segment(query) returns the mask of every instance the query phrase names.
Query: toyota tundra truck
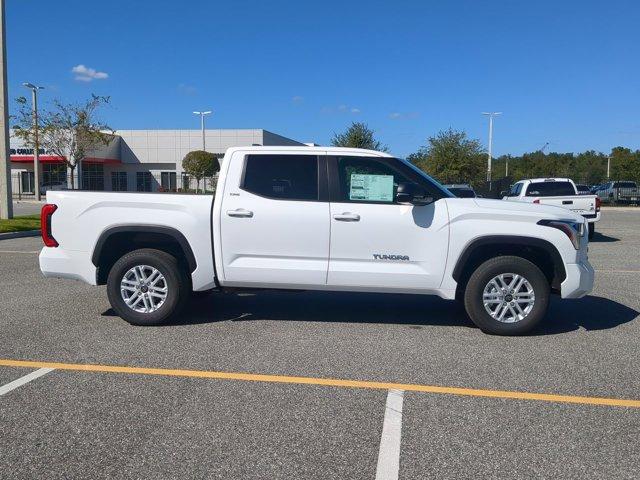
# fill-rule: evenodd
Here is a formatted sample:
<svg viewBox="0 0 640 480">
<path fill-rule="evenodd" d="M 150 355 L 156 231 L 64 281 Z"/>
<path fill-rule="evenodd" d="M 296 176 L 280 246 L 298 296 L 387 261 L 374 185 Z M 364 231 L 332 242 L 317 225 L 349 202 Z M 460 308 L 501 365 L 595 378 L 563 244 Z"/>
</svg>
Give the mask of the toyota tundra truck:
<svg viewBox="0 0 640 480">
<path fill-rule="evenodd" d="M 553 205 L 568 209 L 583 216 L 588 221 L 588 236 L 591 241 L 595 232 L 595 223 L 600 220 L 601 210 L 601 199 L 596 195 L 584 195 L 579 193 L 573 181 L 567 178 L 536 178 L 519 181 L 513 184 L 508 192 L 504 192 L 503 200 L 525 202 L 537 204 Z"/>
<path fill-rule="evenodd" d="M 105 285 L 109 301 L 117 314 L 133 325 L 157 325 L 177 316 L 192 293 L 211 290 L 273 289 L 425 294 L 463 302 L 470 319 L 486 333 L 512 335 L 527 333 L 544 318 L 551 292 L 568 299 L 582 297 L 591 291 L 595 274 L 587 258 L 587 230 L 585 218 L 564 208 L 475 198 L 456 198 L 433 179 L 408 162 L 380 152 L 356 149 L 299 146 L 229 148 L 222 161 L 215 195 L 152 193 L 49 191 L 42 212 L 42 235 L 45 245 L 38 258 L 43 276 L 76 279 L 92 285 Z"/>
</svg>

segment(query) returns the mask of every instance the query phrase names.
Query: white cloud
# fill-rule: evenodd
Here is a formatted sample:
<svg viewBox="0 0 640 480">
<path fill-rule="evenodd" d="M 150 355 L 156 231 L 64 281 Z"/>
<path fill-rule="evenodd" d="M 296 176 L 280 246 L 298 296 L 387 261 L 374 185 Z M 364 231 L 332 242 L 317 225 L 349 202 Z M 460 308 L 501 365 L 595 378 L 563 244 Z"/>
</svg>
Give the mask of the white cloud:
<svg viewBox="0 0 640 480">
<path fill-rule="evenodd" d="M 299 104 L 303 102 L 304 101 L 304 97 L 297 95 L 292 97 L 292 102 L 295 104 Z"/>
<path fill-rule="evenodd" d="M 71 69 L 71 72 L 75 74 L 75 80 L 85 82 L 90 82 L 94 80 L 104 79 L 108 78 L 108 74 L 105 72 L 101 72 L 96 70 L 92 68 L 87 67 L 83 64 L 79 64 Z"/>
<path fill-rule="evenodd" d="M 346 113 L 357 114 L 361 113 L 361 109 L 344 104 L 341 104 L 337 106 L 325 106 L 321 108 L 321 113 L 325 114 L 341 113 Z"/>
<path fill-rule="evenodd" d="M 192 96 L 197 94 L 198 90 L 195 86 L 183 83 L 180 83 L 177 88 L 180 94 Z"/>
<path fill-rule="evenodd" d="M 414 119 L 418 117 L 420 113 L 416 112 L 393 112 L 389 114 L 389 118 L 394 120 L 401 119 Z"/>
</svg>

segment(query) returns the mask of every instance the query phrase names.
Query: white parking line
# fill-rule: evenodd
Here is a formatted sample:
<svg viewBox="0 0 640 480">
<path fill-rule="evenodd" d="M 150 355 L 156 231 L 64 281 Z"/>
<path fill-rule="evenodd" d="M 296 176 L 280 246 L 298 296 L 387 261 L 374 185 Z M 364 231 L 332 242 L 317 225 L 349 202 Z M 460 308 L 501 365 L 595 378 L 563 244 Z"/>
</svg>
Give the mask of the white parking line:
<svg viewBox="0 0 640 480">
<path fill-rule="evenodd" d="M 399 472 L 399 465 L 401 438 L 403 398 L 404 391 L 392 389 L 388 391 L 382 434 L 380 443 L 376 475 L 376 480 L 397 480 Z"/>
<path fill-rule="evenodd" d="M 40 368 L 3 386 L 0 386 L 0 396 L 1 396 L 25 384 L 46 374 L 54 370 L 53 368 Z"/>
</svg>

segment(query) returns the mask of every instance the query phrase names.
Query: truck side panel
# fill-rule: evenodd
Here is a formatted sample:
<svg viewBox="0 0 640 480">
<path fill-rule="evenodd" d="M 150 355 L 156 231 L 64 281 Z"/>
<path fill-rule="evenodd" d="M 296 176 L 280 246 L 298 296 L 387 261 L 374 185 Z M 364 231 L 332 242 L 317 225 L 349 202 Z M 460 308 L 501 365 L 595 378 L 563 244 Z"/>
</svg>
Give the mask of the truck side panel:
<svg viewBox="0 0 640 480">
<path fill-rule="evenodd" d="M 91 284 L 96 285 L 96 267 L 91 261 L 96 244 L 103 233 L 115 227 L 142 226 L 171 227 L 182 233 L 189 243 L 197 264 L 191 275 L 194 290 L 206 290 L 215 286 L 210 224 L 212 197 L 204 195 L 183 195 L 107 192 L 53 191 L 47 193 L 47 202 L 57 205 L 58 209 L 54 213 L 52 219 L 52 234 L 59 244 L 56 248 L 44 247 L 40 255 L 40 265 L 45 276 L 79 279 Z"/>
</svg>

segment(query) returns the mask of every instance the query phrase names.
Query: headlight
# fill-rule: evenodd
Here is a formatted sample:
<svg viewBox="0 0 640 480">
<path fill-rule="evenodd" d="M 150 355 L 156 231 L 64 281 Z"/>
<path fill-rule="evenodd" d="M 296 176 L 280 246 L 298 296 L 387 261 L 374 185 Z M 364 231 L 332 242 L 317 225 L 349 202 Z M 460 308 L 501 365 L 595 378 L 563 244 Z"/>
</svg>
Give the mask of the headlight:
<svg viewBox="0 0 640 480">
<path fill-rule="evenodd" d="M 576 250 L 580 249 L 580 238 L 585 235 L 586 229 L 584 222 L 578 222 L 567 220 L 540 220 L 537 224 L 558 229 L 567 235 Z"/>
</svg>

